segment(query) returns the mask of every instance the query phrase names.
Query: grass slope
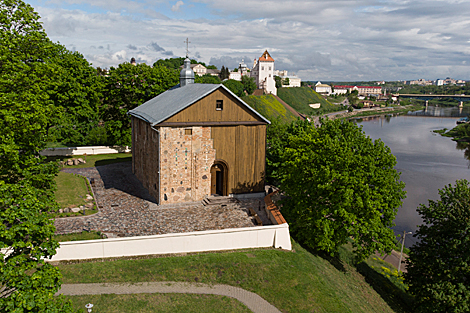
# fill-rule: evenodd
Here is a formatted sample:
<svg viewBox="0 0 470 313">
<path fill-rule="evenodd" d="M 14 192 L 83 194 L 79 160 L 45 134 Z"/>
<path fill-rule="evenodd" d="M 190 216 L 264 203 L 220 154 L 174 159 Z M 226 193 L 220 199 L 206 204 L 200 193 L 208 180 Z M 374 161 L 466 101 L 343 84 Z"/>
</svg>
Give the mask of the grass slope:
<svg viewBox="0 0 470 313">
<path fill-rule="evenodd" d="M 295 121 L 296 117 L 293 113 L 289 111 L 275 98 L 271 95 L 255 96 L 246 96 L 242 97 L 243 102 L 244 101 L 267 119 L 271 120 L 275 119 L 279 117 L 282 121 L 287 122 Z"/>
<path fill-rule="evenodd" d="M 57 203 L 58 203 L 61 208 L 72 207 L 78 207 L 85 204 L 85 196 L 88 192 L 87 184 L 84 178 L 73 174 L 63 172 L 59 172 L 57 177 L 55 179 L 57 185 L 57 189 L 55 193 Z"/>
<path fill-rule="evenodd" d="M 85 304 L 90 303 L 94 303 L 93 312 L 105 313 L 126 312 L 132 313 L 145 312 L 184 312 L 199 313 L 234 312 L 252 312 L 247 307 L 237 300 L 232 298 L 221 296 L 200 294 L 202 295 L 190 294 L 136 294 L 126 295 L 107 294 L 103 295 L 68 296 L 66 298 L 71 300 L 74 308 L 80 312 L 84 312 Z"/>
<path fill-rule="evenodd" d="M 293 87 L 291 88 L 278 88 L 277 93 L 278 97 L 280 98 L 291 106 L 297 111 L 304 114 L 309 115 L 313 115 L 315 111 L 308 104 L 321 103 L 321 108 L 326 109 L 335 107 L 332 104 L 317 93 L 311 88 L 307 87 Z"/>
<path fill-rule="evenodd" d="M 243 288 L 256 293 L 284 312 L 405 312 L 399 298 L 403 291 L 382 274 L 373 270 L 372 266 L 364 264 L 364 269 L 360 270 L 339 259 L 321 257 L 310 253 L 293 241 L 293 252 L 273 249 L 258 249 L 216 253 L 204 253 L 181 256 L 140 258 L 76 263 L 60 263 L 58 266 L 63 276 L 63 283 L 92 283 L 125 282 L 135 283 L 150 281 L 184 281 L 218 284 L 226 284 Z M 350 251 L 345 247 L 340 255 L 350 255 Z"/>
</svg>

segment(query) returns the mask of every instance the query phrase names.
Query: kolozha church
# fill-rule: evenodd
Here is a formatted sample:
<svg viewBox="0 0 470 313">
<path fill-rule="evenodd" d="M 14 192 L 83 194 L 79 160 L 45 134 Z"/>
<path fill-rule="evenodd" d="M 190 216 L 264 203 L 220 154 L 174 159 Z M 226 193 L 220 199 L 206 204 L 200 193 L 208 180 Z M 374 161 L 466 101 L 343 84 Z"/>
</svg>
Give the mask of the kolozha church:
<svg viewBox="0 0 470 313">
<path fill-rule="evenodd" d="M 228 196 L 233 195 L 264 193 L 265 156 L 266 146 L 266 128 L 270 122 L 245 103 L 222 84 L 194 84 L 194 73 L 190 67 L 190 61 L 187 57 L 180 75 L 180 84 L 130 111 L 132 126 L 132 170 L 136 176 L 156 199 L 158 204 L 169 204 L 202 200 L 205 196 L 216 195 Z"/>
</svg>

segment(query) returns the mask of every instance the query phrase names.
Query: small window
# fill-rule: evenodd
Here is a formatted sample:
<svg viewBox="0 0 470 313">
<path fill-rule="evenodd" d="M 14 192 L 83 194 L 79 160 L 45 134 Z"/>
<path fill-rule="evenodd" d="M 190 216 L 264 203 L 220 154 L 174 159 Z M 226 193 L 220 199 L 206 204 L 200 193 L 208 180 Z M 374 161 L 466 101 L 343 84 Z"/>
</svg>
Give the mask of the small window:
<svg viewBox="0 0 470 313">
<path fill-rule="evenodd" d="M 262 65 L 261 70 L 264 70 L 264 66 L 263 67 Z"/>
<path fill-rule="evenodd" d="M 192 129 L 185 129 L 185 135 L 192 135 Z"/>
<path fill-rule="evenodd" d="M 269 70 L 271 70 L 271 67 L 269 67 Z"/>
<path fill-rule="evenodd" d="M 223 100 L 216 100 L 216 110 L 223 110 Z"/>
</svg>

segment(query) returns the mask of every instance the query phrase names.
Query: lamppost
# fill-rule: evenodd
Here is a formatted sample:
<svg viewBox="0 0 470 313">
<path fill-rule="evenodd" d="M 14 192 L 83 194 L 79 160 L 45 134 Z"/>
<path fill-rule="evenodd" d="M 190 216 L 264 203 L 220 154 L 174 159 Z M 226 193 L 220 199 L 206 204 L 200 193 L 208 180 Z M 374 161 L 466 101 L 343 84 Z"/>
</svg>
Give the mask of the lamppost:
<svg viewBox="0 0 470 313">
<path fill-rule="evenodd" d="M 406 235 L 408 234 L 412 234 L 412 232 L 408 232 L 404 231 L 403 234 L 403 238 L 402 245 L 401 249 L 399 262 L 398 267 L 398 272 L 400 272 L 401 263 L 402 259 L 403 249 Z"/>
<path fill-rule="evenodd" d="M 93 304 L 89 303 L 85 305 L 85 309 L 86 308 L 88 313 L 91 313 L 92 311 Z"/>
</svg>

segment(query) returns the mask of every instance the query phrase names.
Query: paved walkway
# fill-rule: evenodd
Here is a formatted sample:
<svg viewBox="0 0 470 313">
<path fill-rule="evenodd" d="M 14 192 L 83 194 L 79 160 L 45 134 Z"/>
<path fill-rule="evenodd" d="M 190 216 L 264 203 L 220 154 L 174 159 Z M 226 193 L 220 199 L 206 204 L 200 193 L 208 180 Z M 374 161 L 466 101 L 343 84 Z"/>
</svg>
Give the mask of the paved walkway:
<svg viewBox="0 0 470 313">
<path fill-rule="evenodd" d="M 62 234 L 78 232 L 88 229 L 100 231 L 112 237 L 122 237 L 152 235 L 233 228 L 250 227 L 256 226 L 248 213 L 248 207 L 255 209 L 262 219 L 264 224 L 270 224 L 264 213 L 264 199 L 245 200 L 225 206 L 203 206 L 201 202 L 192 203 L 188 205 L 178 206 L 158 206 L 153 199 L 132 172 L 130 162 L 123 162 L 90 168 L 66 168 L 62 171 L 78 174 L 95 180 L 94 195 L 100 211 L 94 215 L 83 217 L 57 218 L 55 222 L 56 234 Z"/>
<path fill-rule="evenodd" d="M 57 294 L 70 295 L 85 295 L 112 294 L 165 293 L 179 293 L 208 294 L 226 296 L 234 298 L 246 305 L 250 310 L 256 313 L 280 313 L 280 311 L 257 294 L 237 287 L 226 285 L 209 285 L 197 283 L 173 282 L 144 282 L 135 284 L 121 283 L 111 283 L 103 284 L 99 283 L 89 284 L 63 284 L 61 288 Z"/>
</svg>

